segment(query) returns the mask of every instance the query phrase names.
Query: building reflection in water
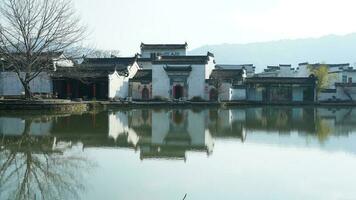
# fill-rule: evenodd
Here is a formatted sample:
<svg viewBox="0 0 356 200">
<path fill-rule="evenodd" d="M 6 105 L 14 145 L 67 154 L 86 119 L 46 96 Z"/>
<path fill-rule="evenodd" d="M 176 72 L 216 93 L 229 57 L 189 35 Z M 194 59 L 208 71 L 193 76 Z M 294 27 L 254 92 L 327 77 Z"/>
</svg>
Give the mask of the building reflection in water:
<svg viewBox="0 0 356 200">
<path fill-rule="evenodd" d="M 172 159 L 187 160 L 187 152 L 205 152 L 208 156 L 212 154 L 214 149 L 214 140 L 223 139 L 238 140 L 242 142 L 248 141 L 249 135 L 253 136 L 257 132 L 266 135 L 274 134 L 288 135 L 297 133 L 300 137 L 315 138 L 321 143 L 327 141 L 330 136 L 346 136 L 354 131 L 356 127 L 356 112 L 351 108 L 332 109 L 326 108 L 300 107 L 241 107 L 232 109 L 141 109 L 104 111 L 97 113 L 88 113 L 77 115 L 47 115 L 36 117 L 31 116 L 5 115 L 0 115 L 0 132 L 3 138 L 12 138 L 21 137 L 25 133 L 30 136 L 52 138 L 52 148 L 64 147 L 69 144 L 82 143 L 84 149 L 94 147 L 131 148 L 138 152 L 140 159 Z"/>
<path fill-rule="evenodd" d="M 334 145 L 336 136 L 346 138 L 356 131 L 356 111 L 351 108 L 324 108 L 302 107 L 297 108 L 287 107 L 241 107 L 232 109 L 149 109 L 115 110 L 90 113 L 67 115 L 52 115 L 0 114 L 0 199 L 60 199 L 64 197 L 68 199 L 76 198 L 85 188 L 82 184 L 83 175 L 89 171 L 94 165 L 82 155 L 82 151 L 91 148 L 118 148 L 133 149 L 141 160 L 154 159 L 187 160 L 187 152 L 196 152 L 210 156 L 214 150 L 214 141 L 227 139 L 242 142 L 254 141 L 256 135 L 262 135 L 263 143 L 268 143 L 277 135 L 290 136 L 292 137 L 283 137 L 286 145 L 297 145 L 302 140 L 309 144 L 311 138 L 323 145 L 331 140 Z M 356 153 L 352 139 L 343 142 L 336 148 Z M 79 153 L 73 155 L 73 151 L 80 144 Z M 298 136 L 298 141 L 294 135 Z"/>
</svg>

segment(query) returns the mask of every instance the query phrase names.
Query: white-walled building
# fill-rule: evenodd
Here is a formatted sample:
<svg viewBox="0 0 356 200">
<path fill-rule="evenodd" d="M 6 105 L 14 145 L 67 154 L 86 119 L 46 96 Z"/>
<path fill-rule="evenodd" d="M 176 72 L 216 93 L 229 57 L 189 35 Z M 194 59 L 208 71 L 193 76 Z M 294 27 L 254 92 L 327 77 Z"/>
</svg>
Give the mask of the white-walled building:
<svg viewBox="0 0 356 200">
<path fill-rule="evenodd" d="M 86 58 L 81 65 L 71 69 L 63 67 L 58 69 L 52 76 L 54 87 L 54 91 L 58 96 L 60 98 L 70 98 L 72 99 L 77 98 L 90 99 L 94 98 L 99 99 L 126 99 L 129 95 L 129 79 L 133 77 L 140 68 L 137 62 L 137 56 L 133 57 L 125 57 L 103 58 Z"/>
<path fill-rule="evenodd" d="M 141 43 L 141 47 L 140 45 L 141 51 L 141 57 L 144 58 L 153 58 L 157 56 L 186 56 L 186 51 L 188 46 L 187 43 L 181 44 L 147 44 Z"/>
<path fill-rule="evenodd" d="M 152 61 L 156 59 L 159 56 L 186 56 L 187 54 L 187 47 L 188 47 L 187 43 L 181 44 L 147 44 L 141 43 L 140 50 L 140 56 L 138 59 L 138 63 L 142 69 L 152 69 Z"/>
<path fill-rule="evenodd" d="M 335 64 L 322 64 L 318 63 L 314 64 L 304 63 L 300 63 L 297 69 L 297 76 L 300 77 L 306 76 L 311 74 L 310 68 L 317 68 L 322 66 L 326 66 L 329 71 L 329 84 L 327 88 L 318 95 L 318 101 L 334 101 L 338 100 L 345 101 L 354 101 L 356 98 L 356 84 L 354 84 L 356 77 L 356 71 L 351 67 L 349 63 Z"/>
<path fill-rule="evenodd" d="M 294 77 L 296 76 L 296 72 L 294 68 L 289 64 L 281 64 L 277 66 L 267 66 L 266 70 L 265 68 L 263 72 L 255 75 L 258 77 Z M 308 75 L 309 76 L 304 76 L 306 77 L 310 76 Z"/>
<path fill-rule="evenodd" d="M 255 69 L 256 67 L 252 64 L 242 64 L 238 65 L 226 64 L 217 64 L 216 67 L 218 69 L 235 70 L 240 70 L 244 69 L 246 73 L 246 77 L 253 77 L 255 74 Z"/>
<path fill-rule="evenodd" d="M 153 61 L 152 72 L 152 97 L 159 97 L 171 99 L 191 99 L 195 98 L 208 100 L 208 95 L 206 89 L 206 79 L 209 79 L 210 75 L 212 71 L 215 67 L 215 62 L 214 55 L 208 52 L 207 55 L 199 56 L 161 56 L 157 57 L 157 59 Z"/>
<path fill-rule="evenodd" d="M 55 71 L 56 71 L 58 67 L 62 67 L 69 68 L 74 66 L 73 61 L 67 58 L 61 51 L 57 53 L 43 53 L 43 62 L 49 62 L 48 64 L 53 66 L 48 70 L 42 72 L 30 82 L 30 88 L 32 93 L 37 94 L 44 94 L 51 95 L 53 91 L 53 87 L 52 80 L 50 74 Z M 22 84 L 16 72 L 11 69 L 7 68 L 6 60 L 2 59 L 0 63 L 1 67 L 0 70 L 0 96 L 13 97 L 24 95 L 24 89 Z M 25 76 L 25 72 L 20 72 L 21 76 L 23 77 Z M 36 71 L 32 72 L 36 74 Z"/>
<path fill-rule="evenodd" d="M 129 80 L 129 84 L 130 98 L 131 96 L 133 100 L 149 100 L 153 98 L 152 95 L 152 69 L 141 69 L 139 70 L 138 70 L 134 77 Z"/>
<path fill-rule="evenodd" d="M 212 72 L 208 80 L 206 80 L 207 85 L 209 93 L 209 101 L 215 101 L 219 100 L 220 101 L 241 100 L 245 100 L 246 96 L 243 94 L 247 92 L 243 84 L 244 79 L 247 77 L 245 69 L 229 69 L 215 68 Z"/>
</svg>

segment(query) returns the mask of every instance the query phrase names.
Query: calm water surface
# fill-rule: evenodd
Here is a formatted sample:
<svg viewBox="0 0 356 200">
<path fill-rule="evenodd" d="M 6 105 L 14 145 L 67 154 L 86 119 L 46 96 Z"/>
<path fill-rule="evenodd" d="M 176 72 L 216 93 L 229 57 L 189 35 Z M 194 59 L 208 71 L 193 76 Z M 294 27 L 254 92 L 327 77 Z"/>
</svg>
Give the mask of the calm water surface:
<svg viewBox="0 0 356 200">
<path fill-rule="evenodd" d="M 77 114 L 58 115 L 52 114 L 0 113 L 0 199 L 112 199 L 182 200 L 186 193 L 186 200 L 214 199 L 311 199 L 333 199 L 347 200 L 356 199 L 356 110 L 352 108 L 272 107 L 245 107 L 233 109 L 154 109 L 110 110 Z"/>
</svg>

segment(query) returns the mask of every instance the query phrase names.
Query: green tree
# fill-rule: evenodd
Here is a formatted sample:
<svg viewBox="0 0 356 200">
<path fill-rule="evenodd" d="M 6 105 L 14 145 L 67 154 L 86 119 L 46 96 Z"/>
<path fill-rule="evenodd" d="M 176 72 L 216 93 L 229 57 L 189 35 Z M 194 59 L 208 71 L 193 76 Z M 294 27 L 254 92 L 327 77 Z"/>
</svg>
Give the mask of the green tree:
<svg viewBox="0 0 356 200">
<path fill-rule="evenodd" d="M 330 74 L 329 72 L 329 68 L 326 64 L 322 64 L 317 66 L 309 65 L 308 68 L 311 74 L 313 74 L 317 79 L 316 89 L 317 91 L 317 95 L 320 94 L 321 91 L 328 88 L 331 82 L 335 77 L 335 76 Z"/>
</svg>

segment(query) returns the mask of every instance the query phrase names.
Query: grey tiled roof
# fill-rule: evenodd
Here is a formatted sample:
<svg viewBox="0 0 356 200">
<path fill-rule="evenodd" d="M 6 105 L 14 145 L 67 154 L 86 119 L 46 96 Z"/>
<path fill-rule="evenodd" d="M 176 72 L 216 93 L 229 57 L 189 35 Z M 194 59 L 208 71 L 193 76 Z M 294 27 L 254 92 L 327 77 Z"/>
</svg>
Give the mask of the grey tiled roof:
<svg viewBox="0 0 356 200">
<path fill-rule="evenodd" d="M 306 85 L 315 84 L 316 82 L 316 78 L 312 76 L 310 77 L 303 78 L 297 77 L 256 77 L 246 78 L 245 82 L 248 84 L 248 83 L 261 84 L 297 84 Z"/>
<path fill-rule="evenodd" d="M 90 68 L 94 68 L 100 70 L 101 70 L 101 68 L 105 69 L 122 70 L 127 68 L 127 66 L 129 66 L 133 64 L 137 59 L 137 57 L 117 57 L 113 58 L 85 58 L 81 66 Z"/>
<path fill-rule="evenodd" d="M 153 50 L 158 49 L 162 50 L 179 49 L 186 49 L 187 47 L 187 43 L 181 44 L 147 44 L 141 43 L 141 50 L 151 50 L 151 49 Z"/>
<path fill-rule="evenodd" d="M 134 77 L 131 79 L 129 80 L 132 81 L 150 81 L 151 83 L 152 79 L 152 69 L 140 69 L 142 70 L 138 70 Z"/>
<path fill-rule="evenodd" d="M 207 64 L 209 60 L 209 56 L 207 55 L 203 55 L 205 56 L 162 56 L 152 61 L 153 64 Z"/>
<path fill-rule="evenodd" d="M 211 74 L 210 77 L 210 79 L 217 79 L 228 80 L 226 79 L 233 80 L 240 80 L 242 79 L 242 75 L 243 71 L 242 69 L 214 69 Z"/>
</svg>

